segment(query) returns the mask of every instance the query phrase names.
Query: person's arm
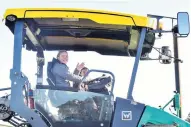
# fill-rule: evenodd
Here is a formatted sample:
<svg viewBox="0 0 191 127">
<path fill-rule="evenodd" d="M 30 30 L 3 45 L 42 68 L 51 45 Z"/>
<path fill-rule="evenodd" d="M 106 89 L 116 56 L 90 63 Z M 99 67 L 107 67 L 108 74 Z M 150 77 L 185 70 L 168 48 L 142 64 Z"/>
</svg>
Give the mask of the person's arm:
<svg viewBox="0 0 191 127">
<path fill-rule="evenodd" d="M 80 76 L 80 70 L 84 67 L 84 63 L 79 64 L 79 62 L 76 66 L 75 70 L 74 70 L 73 74 L 76 75 Z M 75 82 L 74 81 L 73 86 L 74 88 L 78 88 L 79 87 L 79 83 Z"/>
<path fill-rule="evenodd" d="M 80 83 L 82 80 L 80 76 L 73 74 L 69 72 L 67 66 L 66 66 L 59 64 L 55 64 L 54 69 L 53 67 L 53 72 L 59 76 L 64 78 L 64 79 L 78 83 Z"/>
<path fill-rule="evenodd" d="M 73 73 L 74 75 L 78 75 L 79 77 L 79 72 L 80 72 L 76 67 Z M 75 82 L 73 82 L 73 86 L 74 88 L 78 88 L 79 87 L 79 83 Z"/>
</svg>

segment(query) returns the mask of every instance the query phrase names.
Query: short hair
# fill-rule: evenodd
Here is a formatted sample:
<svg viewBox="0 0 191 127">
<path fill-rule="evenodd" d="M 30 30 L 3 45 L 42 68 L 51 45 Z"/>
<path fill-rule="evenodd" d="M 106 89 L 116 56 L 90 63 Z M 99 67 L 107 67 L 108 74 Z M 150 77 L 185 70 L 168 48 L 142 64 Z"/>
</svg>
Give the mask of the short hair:
<svg viewBox="0 0 191 127">
<path fill-rule="evenodd" d="M 86 67 L 85 67 L 80 70 L 86 70 L 84 69 L 90 70 Z"/>
<path fill-rule="evenodd" d="M 57 59 L 60 55 L 60 54 L 64 52 L 68 54 L 67 50 L 60 50 L 57 55 Z"/>
<path fill-rule="evenodd" d="M 83 70 L 88 69 L 86 70 L 90 70 L 86 67 L 85 67 L 83 68 L 82 68 L 79 74 L 81 76 Z"/>
</svg>

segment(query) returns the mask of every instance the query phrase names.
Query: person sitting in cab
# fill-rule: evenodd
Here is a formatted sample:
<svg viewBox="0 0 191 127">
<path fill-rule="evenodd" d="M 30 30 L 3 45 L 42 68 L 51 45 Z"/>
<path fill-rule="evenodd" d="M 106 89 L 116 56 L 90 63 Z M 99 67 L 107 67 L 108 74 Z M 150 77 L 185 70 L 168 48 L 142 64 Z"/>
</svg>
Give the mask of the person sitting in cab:
<svg viewBox="0 0 191 127">
<path fill-rule="evenodd" d="M 73 74 L 78 75 L 83 78 L 88 71 L 89 69 L 86 67 L 84 67 L 84 64 L 83 62 L 80 66 L 79 64 L 80 63 L 78 63 L 75 70 L 74 70 Z M 87 84 L 81 84 L 81 86 L 79 86 L 79 84 L 75 82 L 73 85 L 74 88 L 78 88 L 81 87 L 81 89 L 85 90 L 89 89 L 88 88 Z M 80 69 L 78 69 L 78 67 L 81 67 L 83 66 L 82 70 L 81 68 Z M 78 70 L 80 70 L 81 69 L 81 71 Z"/>
<path fill-rule="evenodd" d="M 82 82 L 82 77 L 71 73 L 70 74 L 69 69 L 67 65 L 68 61 L 68 52 L 65 50 L 61 50 L 63 51 L 59 51 L 57 55 L 57 59 L 54 60 L 54 66 L 52 68 L 52 74 L 54 75 L 55 81 L 56 86 L 63 87 L 61 86 L 67 87 L 71 87 L 69 81 L 70 81 L 80 84 L 81 80 Z M 79 71 L 81 71 L 81 70 L 84 66 L 84 64 L 80 64 L 75 68 Z"/>
</svg>

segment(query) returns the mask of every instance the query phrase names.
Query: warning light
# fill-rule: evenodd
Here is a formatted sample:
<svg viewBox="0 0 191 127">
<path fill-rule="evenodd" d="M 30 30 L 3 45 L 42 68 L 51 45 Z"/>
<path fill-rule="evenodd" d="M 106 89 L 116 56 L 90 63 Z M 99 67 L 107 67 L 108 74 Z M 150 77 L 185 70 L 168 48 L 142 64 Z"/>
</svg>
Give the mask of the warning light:
<svg viewBox="0 0 191 127">
<path fill-rule="evenodd" d="M 159 29 L 162 30 L 163 28 L 163 23 L 161 22 L 159 22 Z"/>
</svg>

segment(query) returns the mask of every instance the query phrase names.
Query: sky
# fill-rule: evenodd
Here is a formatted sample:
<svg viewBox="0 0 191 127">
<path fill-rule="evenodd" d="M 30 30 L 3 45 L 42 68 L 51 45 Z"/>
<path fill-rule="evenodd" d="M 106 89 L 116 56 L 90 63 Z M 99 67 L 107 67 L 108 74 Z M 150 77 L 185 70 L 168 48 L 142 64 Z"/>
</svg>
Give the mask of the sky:
<svg viewBox="0 0 191 127">
<path fill-rule="evenodd" d="M 5 9 L 10 8 L 25 8 L 30 7 L 34 8 L 39 7 L 49 7 L 76 8 L 97 9 L 101 10 L 114 11 L 126 13 L 130 13 L 142 15 L 151 14 L 163 15 L 167 16 L 176 17 L 176 13 L 179 11 L 187 11 L 191 12 L 189 0 L 184 0 L 184 2 L 180 0 L 162 0 L 155 2 L 152 0 L 107 0 L 93 0 L 89 1 L 75 0 L 40 0 L 16 0 L 5 0 L 0 5 L 0 20 L 2 21 L 3 16 Z M 156 61 L 151 61 L 149 62 L 140 62 L 136 80 L 133 94 L 135 101 L 141 102 L 151 106 L 157 107 L 160 105 L 165 105 L 172 97 L 175 89 L 174 72 L 174 64 L 167 65 L 163 65 Z M 133 66 L 134 58 L 119 57 L 109 56 L 101 56 L 96 53 L 79 53 L 69 52 L 69 62 L 68 64 L 72 72 L 78 62 L 85 62 L 86 66 L 90 68 L 97 69 L 103 69 L 111 71 L 115 74 L 116 78 L 115 90 L 114 91 L 115 96 L 126 98 L 132 70 Z M 191 60 L 189 55 L 191 54 L 191 49 L 190 51 L 191 44 L 190 35 L 189 38 L 179 39 L 179 54 L 180 58 L 185 62 L 180 65 L 181 86 L 182 94 L 183 118 L 186 118 L 191 106 L 189 95 L 190 95 L 190 89 L 191 82 L 190 78 L 191 72 Z M 0 53 L 0 57 L 2 60 L 0 63 L 0 88 L 10 87 L 10 83 L 9 74 L 12 67 L 13 49 L 13 41 L 14 37 L 5 25 L 1 21 L 0 24 L 0 36 L 1 40 Z M 22 55 L 22 71 L 27 75 L 33 86 L 35 85 L 36 79 L 35 75 L 36 71 L 36 53 L 23 50 Z M 172 34 L 164 34 L 162 39 L 156 41 L 155 47 L 160 47 L 164 45 L 170 46 L 173 50 Z M 45 56 L 46 62 L 50 61 L 54 56 L 55 58 L 57 52 L 45 52 Z M 45 72 L 44 81 L 46 77 L 46 64 L 44 70 Z M 1 91 L 0 96 L 4 95 L 5 93 Z M 152 55 L 156 55 L 156 52 L 152 51 Z M 164 26 L 170 25 L 166 22 L 165 22 Z M 5 91 L 8 93 L 10 91 Z"/>
</svg>

